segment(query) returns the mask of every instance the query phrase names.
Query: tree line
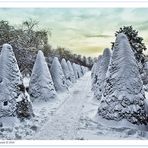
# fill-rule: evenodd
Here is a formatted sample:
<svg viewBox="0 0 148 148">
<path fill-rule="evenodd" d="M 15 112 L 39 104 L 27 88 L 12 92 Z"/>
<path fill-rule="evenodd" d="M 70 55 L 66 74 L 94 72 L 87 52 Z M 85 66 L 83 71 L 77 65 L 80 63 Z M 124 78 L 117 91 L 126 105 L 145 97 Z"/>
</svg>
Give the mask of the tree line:
<svg viewBox="0 0 148 148">
<path fill-rule="evenodd" d="M 12 45 L 21 72 L 26 75 L 27 74 L 31 74 L 33 66 L 38 50 L 42 50 L 46 58 L 49 68 L 50 68 L 52 61 L 55 56 L 59 58 L 59 60 L 62 60 L 62 58 L 66 58 L 65 59 L 78 64 L 91 68 L 95 60 L 91 57 L 87 57 L 80 55 L 72 53 L 71 51 L 63 47 L 58 47 L 55 49 L 51 48 L 53 47 L 49 44 L 49 36 L 51 36 L 51 32 L 43 29 L 37 29 L 39 22 L 31 19 L 22 22 L 22 24 L 18 26 L 14 26 L 10 25 L 9 21 L 1 20 L 0 23 L 0 45 L 1 47 L 4 43 L 8 43 Z"/>
</svg>

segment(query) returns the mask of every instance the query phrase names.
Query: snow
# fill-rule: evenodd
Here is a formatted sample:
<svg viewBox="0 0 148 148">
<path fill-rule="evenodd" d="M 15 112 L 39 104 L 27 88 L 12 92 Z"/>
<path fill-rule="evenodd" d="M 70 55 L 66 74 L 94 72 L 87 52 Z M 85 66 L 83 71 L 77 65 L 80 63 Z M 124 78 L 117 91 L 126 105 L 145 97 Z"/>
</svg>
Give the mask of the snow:
<svg viewBox="0 0 148 148">
<path fill-rule="evenodd" d="M 23 83 L 26 89 L 27 88 L 29 87 L 30 77 L 24 77 L 23 79 Z"/>
<path fill-rule="evenodd" d="M 110 49 L 106 48 L 107 49 L 104 49 L 102 57 L 100 62 L 99 58 L 97 64 L 100 64 L 96 66 L 99 68 L 97 69 L 96 70 L 96 76 L 97 76 L 95 85 L 94 94 L 95 98 L 98 100 L 102 99 L 101 98 L 104 87 L 104 83 L 106 76 L 106 72 L 107 72 L 110 61 L 111 54 Z"/>
<path fill-rule="evenodd" d="M 70 140 L 85 140 L 116 139 L 148 139 L 148 76 L 148 63 L 145 63 L 143 73 L 140 73 L 139 67 L 143 65 L 138 65 L 133 52 L 130 46 L 128 39 L 125 34 L 121 33 L 117 35 L 112 55 L 107 47 L 104 51 L 103 55 L 99 56 L 91 71 L 89 71 L 87 67 L 73 63 L 64 59 L 60 63 L 58 58 L 49 59 L 50 71 L 49 69 L 42 51 L 38 51 L 37 57 L 33 68 L 31 78 L 29 75 L 23 78 L 21 74 L 11 45 L 7 44 L 3 44 L 0 59 L 0 139 L 3 140 Z M 29 95 L 24 87 L 29 88 Z"/>
<path fill-rule="evenodd" d="M 50 70 L 53 81 L 56 91 L 62 92 L 68 90 L 68 86 L 66 80 L 65 75 L 64 75 L 62 67 L 57 57 L 54 57 Z"/>
<path fill-rule="evenodd" d="M 99 102 L 95 100 L 90 98 L 85 105 L 82 111 L 80 119 L 81 122 L 80 123 L 78 134 L 79 139 L 88 140 L 123 140 L 128 139 L 126 140 L 147 139 L 148 137 L 148 132 L 146 128 L 146 130 L 138 129 L 137 126 L 132 125 L 134 124 L 131 124 L 125 120 L 120 121 L 122 122 L 109 121 L 102 118 L 97 115 L 97 111 L 99 103 Z M 91 94 L 92 94 L 91 90 L 90 93 Z"/>
<path fill-rule="evenodd" d="M 81 78 L 83 75 L 83 71 L 80 64 L 79 66 L 78 64 L 79 74 Z"/>
<path fill-rule="evenodd" d="M 5 140 L 56 140 L 85 140 L 116 139 L 148 139 L 148 124 L 146 126 L 148 114 L 148 103 L 147 80 L 146 74 L 147 72 L 147 65 L 145 65 L 145 72 L 141 77 L 138 65 L 126 36 L 123 34 L 118 34 L 111 59 L 110 58 L 111 54 L 109 49 L 105 49 L 103 55 L 99 56 L 98 60 L 93 66 L 92 71 L 88 71 L 88 68 L 71 62 L 64 59 L 60 63 L 57 57 L 54 58 L 49 72 L 49 70 L 42 51 L 39 51 L 33 69 L 31 77 L 26 77 L 23 79 L 18 67 L 12 48 L 9 44 L 4 44 L 2 50 L 0 57 L 0 78 L 1 82 L 0 97 L 0 111 L 1 115 L 0 120 L 0 139 Z M 29 86 L 31 98 L 24 88 Z M 101 100 L 94 99 L 94 95 L 96 92 Z M 31 100 L 35 100 L 32 104 Z M 144 86 L 143 88 L 143 83 L 145 80 Z M 146 91 L 144 93 L 144 87 Z M 55 90 L 56 87 L 57 93 Z"/>
<path fill-rule="evenodd" d="M 125 119 L 130 122 L 134 124 L 145 124 L 147 119 L 145 111 L 144 103 L 145 97 L 143 86 L 136 59 L 135 60 L 134 54 L 131 48 L 127 38 L 124 34 L 120 33 L 117 37 L 113 51 L 111 62 L 108 69 L 106 79 L 104 83 L 104 89 L 100 104 L 98 108 L 98 114 L 104 118 L 109 120 L 113 120 L 120 121 L 123 119 Z"/>
<path fill-rule="evenodd" d="M 91 75 L 92 81 L 92 90 L 95 91 L 96 89 L 96 85 L 99 75 L 102 75 L 100 74 L 101 72 L 100 68 L 101 66 L 102 55 L 101 54 L 98 58 L 97 62 L 95 63 L 94 63 L 91 73 L 92 71 Z"/>
<path fill-rule="evenodd" d="M 90 86 L 88 79 L 88 75 L 90 75 L 90 73 L 88 73 L 72 88 L 71 88 L 69 92 L 71 95 L 65 103 L 59 108 L 58 109 L 48 122 L 41 128 L 40 132 L 36 134 L 35 139 L 45 139 L 43 140 L 52 139 L 74 139 L 76 138 L 77 130 L 79 123 L 80 114 L 82 109 L 83 109 L 87 95 L 86 93 Z M 81 82 L 86 82 L 85 84 Z"/>
<path fill-rule="evenodd" d="M 78 75 L 78 79 L 79 78 L 83 76 L 82 70 L 80 65 L 76 64 L 77 71 Z"/>
<path fill-rule="evenodd" d="M 71 74 L 69 70 L 69 68 L 65 59 L 63 58 L 61 62 L 61 65 L 66 79 L 67 85 L 70 86 L 72 85 L 71 78 Z"/>
<path fill-rule="evenodd" d="M 31 100 L 34 101 L 50 101 L 48 100 L 52 99 L 56 98 L 56 93 L 53 82 L 52 78 L 50 73 L 42 51 L 40 50 L 39 49 L 37 56 L 32 72 L 29 84 L 29 93 L 31 97 Z"/>
<path fill-rule="evenodd" d="M 2 123 L 2 127 L 6 128 L 10 128 L 8 127 L 12 128 L 16 125 L 14 124 L 18 124 L 19 122 L 19 120 L 15 117 L 3 117 L 1 118 L 0 119 L 0 123 Z"/>
<path fill-rule="evenodd" d="M 15 56 L 13 52 L 13 50 L 11 46 L 12 45 L 6 44 L 5 43 L 2 47 L 0 62 L 1 71 L 0 74 L 1 78 L 5 78 L 4 77 L 11 80 L 11 84 L 12 82 L 13 84 L 10 85 L 14 85 L 14 83 L 19 83 L 21 80 L 22 82 L 22 76 L 19 70 Z M 10 74 L 10 70 L 11 72 L 16 71 L 15 78 L 12 79 Z M 13 74 L 12 72 L 11 74 Z"/>
<path fill-rule="evenodd" d="M 74 82 L 75 84 L 76 80 L 74 72 L 72 65 L 70 61 L 67 61 L 67 64 L 69 69 L 70 75 L 70 79 L 73 84 Z"/>
<path fill-rule="evenodd" d="M 77 66 L 74 62 L 72 65 L 74 72 L 75 78 L 78 79 L 79 77 L 78 78 Z"/>
<path fill-rule="evenodd" d="M 92 67 L 91 72 L 91 78 L 93 78 L 95 73 L 96 68 L 96 64 L 98 63 L 95 62 Z"/>
<path fill-rule="evenodd" d="M 141 74 L 142 79 L 144 86 L 145 91 L 148 91 L 148 62 L 146 62 L 144 63 L 143 72 Z"/>
<path fill-rule="evenodd" d="M 125 121 L 119 122 L 109 123 L 105 120 L 97 116 L 98 107 L 99 103 L 98 101 L 93 99 L 93 93 L 91 90 L 91 72 L 87 72 L 86 74 L 75 83 L 73 87 L 70 88 L 68 92 L 59 93 L 57 94 L 58 98 L 47 102 L 40 102 L 42 103 L 34 102 L 33 104 L 33 108 L 35 115 L 32 119 L 21 122 L 15 118 L 7 118 L 3 119 L 4 123 L 2 127 L 0 125 L 0 139 L 7 139 L 16 140 L 25 139 L 29 140 L 31 139 L 40 140 L 44 139 L 59 140 L 67 139 L 72 140 L 109 140 L 113 139 L 115 140 L 122 139 L 120 140 L 127 139 L 132 139 L 134 140 L 143 139 L 147 140 L 148 136 L 147 130 L 138 129 L 132 125 L 125 126 Z M 148 99 L 148 93 L 146 92 L 147 101 Z"/>
<path fill-rule="evenodd" d="M 47 121 L 49 117 L 51 117 L 54 112 L 64 103 L 64 101 L 68 99 L 70 94 L 68 93 L 59 93 L 61 94 L 57 94 L 57 97 L 60 99 L 54 99 L 50 101 L 46 102 L 33 102 L 33 108 L 35 115 L 34 117 L 28 120 L 28 119 L 25 120 L 20 122 L 17 118 L 12 118 L 8 125 L 8 122 L 10 118 L 1 118 L 0 122 L 0 124 L 2 120 L 3 125 L 4 126 L 0 127 L 0 139 L 9 139 L 13 140 L 28 139 L 33 139 L 34 135 L 35 133 L 36 135 L 37 130 L 41 128 Z"/>
<path fill-rule="evenodd" d="M 21 89 L 24 88 L 23 83 L 22 75 L 21 75 L 16 59 L 12 48 L 11 45 L 7 44 L 2 45 L 2 49 L 0 59 L 0 68 L 1 66 L 0 77 L 1 82 L 0 85 L 0 117 L 5 117 L 16 116 L 17 114 L 17 110 L 16 112 L 18 106 L 18 102 L 17 98 L 23 93 Z M 21 100 L 20 96 L 19 99 L 20 100 Z M 27 98 L 25 98 L 26 100 L 27 102 Z M 24 97 L 26 97 L 25 95 Z"/>
</svg>

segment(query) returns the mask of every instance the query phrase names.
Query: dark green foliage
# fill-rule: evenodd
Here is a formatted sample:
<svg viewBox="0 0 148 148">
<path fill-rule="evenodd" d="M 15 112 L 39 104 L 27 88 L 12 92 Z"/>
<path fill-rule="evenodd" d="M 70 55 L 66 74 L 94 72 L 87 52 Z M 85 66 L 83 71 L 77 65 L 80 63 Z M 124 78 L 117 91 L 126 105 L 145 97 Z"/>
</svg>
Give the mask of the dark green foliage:
<svg viewBox="0 0 148 148">
<path fill-rule="evenodd" d="M 144 63 L 144 59 L 145 57 L 143 53 L 144 50 L 146 50 L 146 46 L 145 45 L 142 41 L 143 41 L 143 38 L 138 36 L 138 31 L 134 30 L 132 26 L 125 26 L 123 27 L 122 27 L 118 30 L 120 31 L 116 31 L 115 36 L 116 36 L 120 33 L 124 33 L 128 38 L 128 39 L 133 51 L 134 51 L 135 58 L 136 58 L 138 62 Z M 114 42 L 112 42 L 112 50 L 114 46 Z"/>
<path fill-rule="evenodd" d="M 26 91 L 25 88 L 26 87 L 22 84 L 21 84 L 17 86 L 19 87 L 18 88 L 20 92 L 20 96 L 19 96 L 21 99 L 17 101 L 16 106 L 16 111 L 17 117 L 21 119 L 21 120 L 27 118 L 29 119 L 30 118 L 33 116 L 34 116 L 33 110 L 32 107 L 29 96 Z"/>
<path fill-rule="evenodd" d="M 16 109 L 17 117 L 21 119 L 28 118 L 32 118 L 30 117 L 34 116 L 31 103 L 28 99 L 26 95 L 24 93 L 22 96 L 22 100 L 18 102 L 17 102 L 16 106 L 17 110 Z"/>
</svg>

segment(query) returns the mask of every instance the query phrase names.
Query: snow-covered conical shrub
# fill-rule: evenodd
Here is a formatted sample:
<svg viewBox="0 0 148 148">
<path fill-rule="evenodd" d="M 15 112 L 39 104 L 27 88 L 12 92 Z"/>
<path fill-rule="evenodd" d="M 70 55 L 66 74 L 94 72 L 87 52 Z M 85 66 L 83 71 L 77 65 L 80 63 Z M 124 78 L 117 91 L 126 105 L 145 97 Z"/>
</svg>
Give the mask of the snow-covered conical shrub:
<svg viewBox="0 0 148 148">
<path fill-rule="evenodd" d="M 86 70 L 84 66 L 81 65 L 81 70 L 83 75 L 87 72 L 84 70 Z"/>
<path fill-rule="evenodd" d="M 101 64 L 102 56 L 101 54 L 98 58 L 98 59 L 95 65 L 94 64 L 94 68 L 91 70 L 93 70 L 92 73 L 92 89 L 94 92 L 96 88 L 96 84 L 98 79 L 101 74 L 100 67 L 101 69 Z"/>
<path fill-rule="evenodd" d="M 78 77 L 77 66 L 74 62 L 72 65 L 74 72 L 76 80 L 77 78 L 78 80 Z"/>
<path fill-rule="evenodd" d="M 84 75 L 83 70 L 81 65 L 80 64 L 81 75 L 83 76 Z"/>
<path fill-rule="evenodd" d="M 77 65 L 77 69 L 79 77 L 79 78 L 83 76 L 82 70 L 80 65 L 78 63 Z"/>
<path fill-rule="evenodd" d="M 95 62 L 92 67 L 91 72 L 91 78 L 93 78 L 95 74 L 96 68 L 97 63 Z"/>
<path fill-rule="evenodd" d="M 97 62 L 95 62 L 92 67 L 91 70 L 91 89 L 93 92 L 94 88 L 95 78 L 95 74 L 96 70 Z"/>
<path fill-rule="evenodd" d="M 107 70 L 109 65 L 111 54 L 110 49 L 106 48 L 103 53 L 101 61 L 101 65 L 100 63 L 98 70 L 97 68 L 97 78 L 95 86 L 96 86 L 94 90 L 94 95 L 97 100 L 100 100 L 102 95 L 102 91 L 104 86 L 104 83 L 106 75 Z"/>
<path fill-rule="evenodd" d="M 58 91 L 62 92 L 68 89 L 67 82 L 66 84 L 66 79 L 64 75 L 63 70 L 59 61 L 57 57 L 54 57 L 50 70 L 51 74 L 54 84 L 56 91 Z"/>
<path fill-rule="evenodd" d="M 80 64 L 82 76 L 84 75 L 83 66 L 81 65 Z"/>
<path fill-rule="evenodd" d="M 82 66 L 82 69 L 84 74 L 88 71 L 88 67 Z"/>
<path fill-rule="evenodd" d="M 76 80 L 73 68 L 70 61 L 67 61 L 67 63 L 70 73 L 70 79 L 73 84 Z"/>
<path fill-rule="evenodd" d="M 71 74 L 68 67 L 66 60 L 63 58 L 61 62 L 61 65 L 66 79 L 68 87 L 69 86 L 73 85 L 72 84 L 71 79 Z"/>
<path fill-rule="evenodd" d="M 82 66 L 83 74 L 87 73 L 86 72 L 86 67 Z"/>
<path fill-rule="evenodd" d="M 123 119 L 124 119 L 134 124 L 140 124 L 145 123 L 146 119 L 146 115 L 144 107 L 145 93 L 144 95 L 143 85 L 139 71 L 139 70 L 136 59 L 135 60 L 134 54 L 131 48 L 128 40 L 125 34 L 122 33 L 117 36 L 115 44 L 112 55 L 112 57 L 107 74 L 106 80 L 104 86 L 104 90 L 103 94 L 98 110 L 98 114 L 104 118 L 108 119 L 109 120 L 114 120 L 119 121 Z"/>
<path fill-rule="evenodd" d="M 52 78 L 50 73 L 42 51 L 40 50 L 39 49 L 36 59 L 35 64 L 34 64 L 30 80 L 29 87 L 29 93 L 32 101 L 49 101 L 49 100 L 54 98 L 56 97 L 56 93 L 53 82 Z"/>
<path fill-rule="evenodd" d="M 0 117 L 4 117 L 15 116 L 17 115 L 17 107 L 19 107 L 18 103 L 23 99 L 19 96 L 22 94 L 21 87 L 19 86 L 23 86 L 24 88 L 22 76 L 19 69 L 14 53 L 12 48 L 11 45 L 7 44 L 4 44 L 2 48 L 0 59 L 0 69 L 1 67 L 0 74 L 0 112 Z M 31 102 L 30 105 L 27 111 L 28 112 L 28 116 L 31 116 L 33 112 L 30 112 L 31 108 L 32 110 Z M 25 98 L 23 98 L 27 101 L 28 101 L 28 99 L 24 94 Z M 27 105 L 26 103 L 25 105 Z"/>
</svg>

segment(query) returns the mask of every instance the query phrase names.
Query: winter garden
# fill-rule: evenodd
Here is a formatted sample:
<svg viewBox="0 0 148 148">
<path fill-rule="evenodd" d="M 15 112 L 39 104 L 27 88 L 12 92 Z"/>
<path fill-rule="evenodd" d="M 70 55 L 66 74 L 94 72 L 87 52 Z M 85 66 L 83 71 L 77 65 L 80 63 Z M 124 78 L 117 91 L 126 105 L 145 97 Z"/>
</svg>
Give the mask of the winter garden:
<svg viewBox="0 0 148 148">
<path fill-rule="evenodd" d="M 6 36 L 0 40 L 1 45 L 0 64 L 0 139 L 4 140 L 87 140 L 112 139 L 148 139 L 148 66 L 147 57 L 142 53 L 146 48 L 142 42 L 142 38 L 138 36 L 138 32 L 130 26 L 121 28 L 115 33 L 116 38 L 112 45 L 111 49 L 105 48 L 102 55 L 98 55 L 98 58 L 84 57 L 80 55 L 73 54 L 62 48 L 52 49 L 47 42 L 47 32 L 43 31 L 35 31 L 31 29 L 36 23 L 31 20 L 23 24 L 28 29 L 22 30 L 17 30 L 13 27 L 9 26 L 8 22 L 0 21 L 1 34 Z M 44 48 L 40 48 L 41 42 Z M 29 48 L 33 46 L 35 49 Z"/>
</svg>

